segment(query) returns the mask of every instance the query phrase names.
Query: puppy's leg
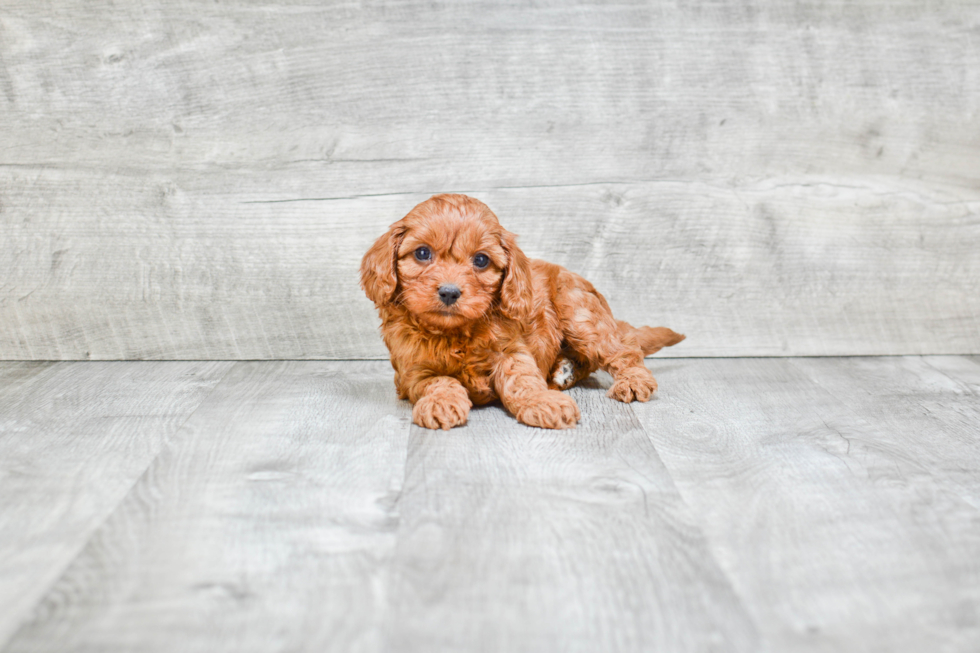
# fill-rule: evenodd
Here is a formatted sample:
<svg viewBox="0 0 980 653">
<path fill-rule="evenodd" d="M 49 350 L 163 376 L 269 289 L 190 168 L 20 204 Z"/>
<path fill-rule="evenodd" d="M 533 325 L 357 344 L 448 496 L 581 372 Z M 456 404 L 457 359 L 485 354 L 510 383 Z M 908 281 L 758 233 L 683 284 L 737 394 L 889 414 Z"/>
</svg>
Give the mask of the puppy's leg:
<svg viewBox="0 0 980 653">
<path fill-rule="evenodd" d="M 495 368 L 493 378 L 495 389 L 503 404 L 520 422 L 532 426 L 555 429 L 573 428 L 580 418 L 580 412 L 576 403 L 572 398 L 556 390 L 550 390 L 532 356 L 526 353 L 502 356 Z"/>
<path fill-rule="evenodd" d="M 554 304 L 567 342 L 577 353 L 595 367 L 605 370 L 613 376 L 614 383 L 608 392 L 609 397 L 628 403 L 634 400 L 648 401 L 657 388 L 657 382 L 643 363 L 644 353 L 635 334 L 622 332 L 607 303 L 587 280 L 564 269 L 559 276 Z"/>
<path fill-rule="evenodd" d="M 446 376 L 433 376 L 417 379 L 410 374 L 400 378 L 399 395 L 413 402 L 413 423 L 426 428 L 447 430 L 466 423 L 472 403 L 465 388 L 457 379 Z"/>
<path fill-rule="evenodd" d="M 566 345 L 562 349 L 552 366 L 547 379 L 549 389 L 566 390 L 572 387 L 584 379 L 589 377 L 596 368 L 585 361 L 581 360 L 573 350 Z"/>
</svg>

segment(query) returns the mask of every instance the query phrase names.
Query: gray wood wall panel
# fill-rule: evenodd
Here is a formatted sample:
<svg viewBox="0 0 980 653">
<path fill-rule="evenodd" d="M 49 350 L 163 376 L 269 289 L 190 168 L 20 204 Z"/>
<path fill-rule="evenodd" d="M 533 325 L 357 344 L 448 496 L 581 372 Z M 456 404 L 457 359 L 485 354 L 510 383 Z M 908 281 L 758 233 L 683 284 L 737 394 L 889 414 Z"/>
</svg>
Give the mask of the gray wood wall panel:
<svg viewBox="0 0 980 653">
<path fill-rule="evenodd" d="M 5 0 L 0 17 L 0 359 L 383 358 L 372 309 L 356 288 L 356 263 L 371 240 L 418 201 L 437 191 L 470 192 L 490 203 L 528 251 L 588 275 L 630 321 L 670 325 L 690 338 L 670 355 L 980 353 L 980 119 L 974 99 L 980 94 L 980 7 L 976 3 L 858 2 L 846 6 L 796 3 L 546 3 L 518 9 L 489 3 L 152 3 L 139 5 L 73 1 L 48 4 Z"/>
</svg>

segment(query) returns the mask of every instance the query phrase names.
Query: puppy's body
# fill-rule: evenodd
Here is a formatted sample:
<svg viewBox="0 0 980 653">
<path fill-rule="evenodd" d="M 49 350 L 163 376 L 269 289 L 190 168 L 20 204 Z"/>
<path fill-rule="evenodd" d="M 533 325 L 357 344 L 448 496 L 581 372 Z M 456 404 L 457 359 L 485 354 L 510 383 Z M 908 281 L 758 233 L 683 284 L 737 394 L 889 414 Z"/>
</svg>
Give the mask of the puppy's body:
<svg viewBox="0 0 980 653">
<path fill-rule="evenodd" d="M 390 351 L 398 395 L 413 402 L 413 420 L 421 426 L 446 429 L 465 423 L 471 404 L 482 405 L 498 399 L 523 423 L 550 428 L 573 427 L 580 417 L 575 401 L 561 392 L 598 369 L 606 369 L 615 379 L 608 395 L 622 401 L 649 400 L 657 384 L 642 362 L 643 356 L 683 340 L 683 336 L 663 327 L 636 329 L 614 318 L 605 300 L 586 279 L 554 264 L 526 258 L 517 247 L 514 236 L 501 228 L 492 212 L 483 203 L 462 195 L 438 195 L 417 206 L 374 244 L 362 261 L 362 286 L 380 310 L 382 335 Z"/>
</svg>

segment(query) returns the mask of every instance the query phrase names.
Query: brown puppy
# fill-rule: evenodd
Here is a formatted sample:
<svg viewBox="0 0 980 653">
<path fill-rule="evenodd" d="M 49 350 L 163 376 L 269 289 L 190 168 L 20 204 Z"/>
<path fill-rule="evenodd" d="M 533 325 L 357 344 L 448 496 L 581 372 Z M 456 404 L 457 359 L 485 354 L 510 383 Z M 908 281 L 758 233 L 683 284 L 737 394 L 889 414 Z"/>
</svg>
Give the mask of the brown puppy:
<svg viewBox="0 0 980 653">
<path fill-rule="evenodd" d="M 615 381 L 607 395 L 624 402 L 647 401 L 658 387 L 642 357 L 685 339 L 664 326 L 635 328 L 614 318 L 605 299 L 587 280 L 559 266 L 526 257 L 517 246 L 515 236 L 502 228 L 486 204 L 464 195 L 437 195 L 416 206 L 377 240 L 364 257 L 361 266 L 361 286 L 380 311 L 382 336 L 390 351 L 398 395 L 413 402 L 413 421 L 422 427 L 447 429 L 466 423 L 470 407 L 499 399 L 518 420 L 529 425 L 548 428 L 573 428 L 581 416 L 575 401 L 561 392 L 598 369 L 607 370 Z"/>
</svg>

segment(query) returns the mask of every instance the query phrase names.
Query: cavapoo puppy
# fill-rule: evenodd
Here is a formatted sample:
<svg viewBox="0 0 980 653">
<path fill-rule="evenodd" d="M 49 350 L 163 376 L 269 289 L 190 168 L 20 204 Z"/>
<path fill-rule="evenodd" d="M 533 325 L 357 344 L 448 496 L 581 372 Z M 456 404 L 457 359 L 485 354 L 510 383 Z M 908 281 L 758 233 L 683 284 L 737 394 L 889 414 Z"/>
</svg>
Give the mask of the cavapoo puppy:
<svg viewBox="0 0 980 653">
<path fill-rule="evenodd" d="M 614 318 L 605 299 L 586 279 L 560 266 L 527 258 L 517 246 L 515 236 L 501 227 L 495 215 L 485 204 L 468 196 L 443 194 L 421 202 L 377 240 L 362 259 L 361 286 L 380 311 L 382 336 L 390 352 L 398 395 L 413 402 L 413 421 L 422 427 L 448 429 L 466 423 L 470 407 L 498 400 L 522 423 L 543 428 L 571 428 L 581 417 L 575 401 L 562 392 L 598 369 L 606 370 L 615 380 L 607 395 L 622 402 L 647 401 L 658 387 L 642 358 L 685 338 L 665 327 L 633 327 Z"/>
</svg>

